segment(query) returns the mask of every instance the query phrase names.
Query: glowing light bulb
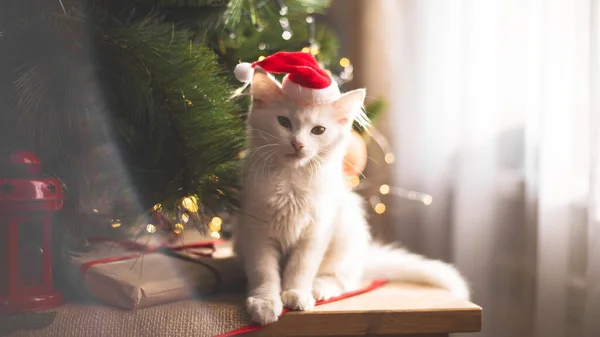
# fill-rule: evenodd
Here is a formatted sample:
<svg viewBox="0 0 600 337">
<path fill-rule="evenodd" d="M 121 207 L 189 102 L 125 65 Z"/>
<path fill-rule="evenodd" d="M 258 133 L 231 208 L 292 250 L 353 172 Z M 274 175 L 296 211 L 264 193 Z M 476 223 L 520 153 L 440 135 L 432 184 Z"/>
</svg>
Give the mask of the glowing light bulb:
<svg viewBox="0 0 600 337">
<path fill-rule="evenodd" d="M 113 219 L 112 223 L 111 224 L 112 228 L 117 228 L 121 226 L 121 223 L 119 219 Z"/>
<path fill-rule="evenodd" d="M 290 40 L 292 36 L 292 32 L 290 31 L 284 31 L 282 34 L 282 38 L 285 40 Z"/>
<path fill-rule="evenodd" d="M 216 217 L 216 216 L 211 219 L 211 223 L 212 223 L 218 226 L 221 226 L 222 222 L 222 219 L 220 217 Z"/>
<path fill-rule="evenodd" d="M 386 205 L 382 203 L 379 203 L 374 206 L 374 211 L 378 214 L 383 214 L 386 210 Z"/>
<path fill-rule="evenodd" d="M 93 209 L 93 213 L 98 214 L 99 212 L 97 209 Z"/>
<path fill-rule="evenodd" d="M 391 164 L 394 163 L 395 159 L 395 157 L 393 153 L 386 153 L 384 159 L 387 164 Z"/>
<path fill-rule="evenodd" d="M 184 225 L 180 223 L 178 223 L 174 225 L 173 232 L 178 235 L 182 233 L 184 230 Z"/>
<path fill-rule="evenodd" d="M 265 59 L 265 56 L 259 56 L 258 61 L 263 61 L 261 60 Z"/>
<path fill-rule="evenodd" d="M 422 200 L 423 204 L 428 205 L 430 205 L 432 202 L 432 197 L 428 195 L 426 196 L 424 196 Z"/>
<path fill-rule="evenodd" d="M 158 203 L 153 206 L 153 210 L 156 212 L 161 212 L 162 210 L 162 205 L 159 203 Z"/>
<path fill-rule="evenodd" d="M 352 175 L 347 178 L 348 180 L 348 184 L 353 188 L 357 186 L 360 182 L 360 178 L 356 175 Z"/>
<path fill-rule="evenodd" d="M 183 213 L 181 216 L 182 221 L 185 223 L 187 223 L 189 220 L 189 215 L 187 213 Z"/>
<path fill-rule="evenodd" d="M 151 234 L 155 233 L 157 230 L 156 226 L 155 226 L 152 224 L 147 224 L 146 229 L 147 232 Z"/>
<path fill-rule="evenodd" d="M 220 239 L 220 234 L 217 232 L 211 232 L 211 234 L 210 234 L 212 238 L 216 239 Z"/>
<path fill-rule="evenodd" d="M 311 52 L 310 51 L 310 48 L 308 47 L 303 47 L 301 51 L 307 53 Z"/>
<path fill-rule="evenodd" d="M 198 211 L 198 205 L 196 200 L 192 197 L 185 197 L 182 201 L 182 205 L 184 208 L 190 212 L 195 213 Z"/>
<path fill-rule="evenodd" d="M 379 190 L 382 195 L 385 195 L 389 194 L 390 190 L 390 186 L 386 184 L 382 184 L 384 185 L 381 185 Z"/>
<path fill-rule="evenodd" d="M 222 220 L 221 218 L 217 217 L 213 217 L 210 223 L 209 224 L 209 229 L 213 232 L 218 232 L 221 230 Z"/>
<path fill-rule="evenodd" d="M 312 55 L 316 55 L 319 54 L 320 50 L 319 46 L 311 46 L 310 48 L 310 52 Z"/>
<path fill-rule="evenodd" d="M 340 66 L 344 67 L 344 68 L 349 66 L 350 65 L 350 61 L 349 59 L 344 57 L 345 58 L 341 58 L 339 62 Z"/>
</svg>

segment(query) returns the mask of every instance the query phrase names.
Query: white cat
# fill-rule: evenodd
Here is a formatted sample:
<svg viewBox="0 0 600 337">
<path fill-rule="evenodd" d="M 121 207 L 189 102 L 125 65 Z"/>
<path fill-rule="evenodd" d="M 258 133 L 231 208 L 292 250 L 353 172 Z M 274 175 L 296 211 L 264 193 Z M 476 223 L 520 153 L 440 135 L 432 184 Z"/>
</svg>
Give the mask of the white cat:
<svg viewBox="0 0 600 337">
<path fill-rule="evenodd" d="M 243 185 L 242 213 L 234 233 L 236 253 L 243 259 L 249 285 L 249 295 L 246 302 L 248 312 L 254 321 L 263 325 L 275 322 L 284 307 L 294 310 L 311 310 L 316 300 L 327 299 L 358 288 L 363 281 L 381 278 L 392 280 L 422 282 L 449 289 L 458 298 L 469 299 L 468 286 L 457 270 L 450 265 L 440 261 L 429 260 L 402 249 L 381 246 L 372 241 L 366 220 L 362 198 L 350 190 L 342 170 L 343 160 L 353 121 L 360 114 L 366 91 L 361 89 L 345 93 L 333 104 L 298 105 L 284 96 L 280 83 L 257 67 L 251 82 L 252 105 L 248 120 L 247 144 L 249 152 L 244 164 L 242 181 Z"/>
</svg>

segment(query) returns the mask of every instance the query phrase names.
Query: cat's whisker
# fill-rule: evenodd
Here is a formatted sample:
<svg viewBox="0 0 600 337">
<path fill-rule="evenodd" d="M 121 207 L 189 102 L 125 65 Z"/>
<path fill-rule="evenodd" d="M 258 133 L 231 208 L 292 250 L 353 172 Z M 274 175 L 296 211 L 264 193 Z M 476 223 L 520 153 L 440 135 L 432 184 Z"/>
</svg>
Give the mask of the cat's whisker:
<svg viewBox="0 0 600 337">
<path fill-rule="evenodd" d="M 269 137 L 274 140 L 279 140 L 279 137 L 275 136 L 270 133 L 263 130 L 252 128 L 247 129 L 251 132 L 255 132 L 254 131 L 258 132 L 261 137 L 265 140 L 268 141 L 264 136 L 265 135 Z"/>
<path fill-rule="evenodd" d="M 271 149 L 262 154 L 256 159 L 253 162 L 251 167 L 249 171 L 250 174 L 252 174 L 254 166 L 259 162 L 261 162 L 262 165 L 261 159 L 266 156 L 268 156 L 273 152 L 275 152 L 279 149 L 275 148 L 277 149 Z M 259 176 L 255 174 L 254 177 L 254 186 L 256 189 L 256 182 L 258 177 Z"/>
<path fill-rule="evenodd" d="M 264 174 L 264 170 L 269 161 L 269 159 L 273 157 L 278 151 L 278 149 L 275 149 L 264 161 L 262 168 L 261 174 L 261 178 L 262 178 Z M 271 167 L 271 165 L 270 164 L 269 167 L 269 171 Z"/>
<path fill-rule="evenodd" d="M 280 144 L 266 144 L 252 150 L 250 154 L 250 156 L 248 156 L 248 160 L 252 159 L 253 156 L 261 150 L 268 147 L 278 146 Z"/>
</svg>

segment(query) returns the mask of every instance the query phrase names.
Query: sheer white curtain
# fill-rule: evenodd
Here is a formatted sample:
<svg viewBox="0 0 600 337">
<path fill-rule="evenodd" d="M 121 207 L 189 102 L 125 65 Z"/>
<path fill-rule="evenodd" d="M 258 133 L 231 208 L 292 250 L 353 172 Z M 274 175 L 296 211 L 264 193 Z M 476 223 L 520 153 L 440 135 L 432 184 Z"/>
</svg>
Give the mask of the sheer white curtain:
<svg viewBox="0 0 600 337">
<path fill-rule="evenodd" d="M 356 72 L 359 84 L 367 87 L 371 97 L 383 96 L 390 107 L 380 126 L 390 137 L 395 148 L 397 161 L 391 173 L 394 184 L 433 194 L 433 205 L 413 208 L 408 212 L 388 214 L 389 227 L 409 246 L 431 256 L 453 261 L 471 281 L 474 291 L 474 301 L 484 307 L 484 330 L 480 336 L 518 337 L 537 336 L 600 336 L 600 167 L 598 163 L 600 118 L 600 3 L 595 0 L 369 0 L 360 3 L 361 27 L 354 43 L 358 44 Z M 402 201 L 389 199 L 388 204 Z"/>
</svg>

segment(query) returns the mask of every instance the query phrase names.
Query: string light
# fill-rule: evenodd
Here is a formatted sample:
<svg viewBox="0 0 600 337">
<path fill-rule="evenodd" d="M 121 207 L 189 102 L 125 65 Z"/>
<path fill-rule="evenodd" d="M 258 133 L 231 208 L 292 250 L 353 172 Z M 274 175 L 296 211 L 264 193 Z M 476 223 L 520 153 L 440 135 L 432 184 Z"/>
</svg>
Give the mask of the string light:
<svg viewBox="0 0 600 337">
<path fill-rule="evenodd" d="M 282 14 L 282 16 L 279 21 L 281 27 L 283 31 L 282 34 L 282 38 L 285 40 L 290 40 L 293 35 L 293 33 L 290 27 L 290 24 L 288 19 L 284 16 L 286 14 Z M 287 13 L 287 10 L 284 12 Z"/>
<path fill-rule="evenodd" d="M 197 201 L 195 197 L 185 197 L 182 201 L 182 206 L 187 210 L 192 213 L 194 213 L 198 212 L 198 205 Z"/>
<path fill-rule="evenodd" d="M 344 57 L 342 58 L 341 58 L 339 62 L 340 66 L 345 67 L 343 68 L 350 66 L 350 60 L 348 58 Z"/>
<path fill-rule="evenodd" d="M 113 228 L 117 228 L 121 226 L 121 221 L 118 219 L 113 219 L 111 222 L 111 227 Z"/>
<path fill-rule="evenodd" d="M 146 229 L 147 232 L 151 234 L 153 234 L 157 231 L 157 227 L 155 225 L 151 224 L 147 224 Z"/>
<path fill-rule="evenodd" d="M 389 185 L 385 184 L 381 185 L 379 190 L 382 195 L 386 195 L 389 194 L 390 190 L 390 189 Z"/>
<path fill-rule="evenodd" d="M 380 202 L 381 203 L 377 203 L 374 207 L 374 211 L 378 214 L 383 214 L 386 210 L 386 206 L 385 204 Z"/>
<path fill-rule="evenodd" d="M 187 223 L 189 220 L 189 215 L 187 213 L 183 213 L 181 216 L 182 221 L 185 223 Z"/>
<path fill-rule="evenodd" d="M 353 188 L 357 187 L 360 183 L 360 178 L 356 175 L 350 175 L 352 176 L 348 176 L 347 180 L 350 187 Z"/>
<path fill-rule="evenodd" d="M 211 232 L 218 232 L 221 230 L 222 220 L 221 218 L 217 217 L 213 217 L 210 223 L 209 224 L 209 228 Z"/>
<path fill-rule="evenodd" d="M 176 223 L 173 228 L 173 232 L 178 235 L 182 233 L 184 230 L 184 225 L 181 223 Z"/>
<path fill-rule="evenodd" d="M 211 232 L 211 234 L 210 234 L 212 238 L 216 239 L 220 239 L 221 236 L 220 233 L 216 232 Z"/>
</svg>

